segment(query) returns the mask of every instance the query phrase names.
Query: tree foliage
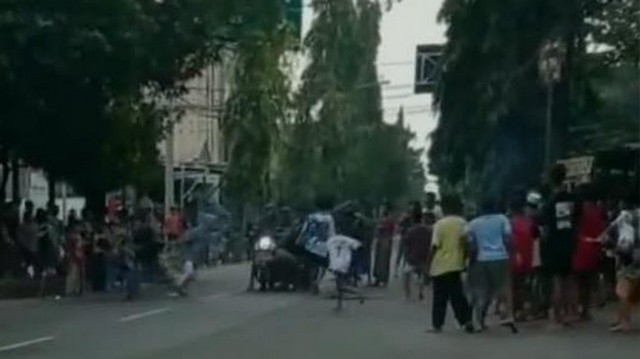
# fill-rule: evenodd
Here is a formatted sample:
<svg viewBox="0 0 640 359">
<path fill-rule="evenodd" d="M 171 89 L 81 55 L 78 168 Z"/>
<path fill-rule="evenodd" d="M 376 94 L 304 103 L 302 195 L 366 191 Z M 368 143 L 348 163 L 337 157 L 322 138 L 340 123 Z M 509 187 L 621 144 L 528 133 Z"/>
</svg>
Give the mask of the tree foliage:
<svg viewBox="0 0 640 359">
<path fill-rule="evenodd" d="M 570 151 L 569 130 L 591 114 L 594 102 L 600 95 L 592 83 L 595 58 L 600 58 L 599 67 L 608 69 L 621 63 L 637 63 L 638 26 L 633 19 L 638 10 L 638 0 L 573 0 L 569 1 L 537 0 L 523 0 L 500 4 L 486 0 L 472 1 L 446 0 L 439 17 L 447 26 L 447 41 L 444 54 L 444 71 L 435 102 L 441 116 L 439 124 L 433 135 L 433 145 L 429 152 L 432 172 L 440 176 L 441 181 L 451 186 L 466 184 L 467 191 L 502 195 L 514 187 L 529 185 L 539 180 L 542 169 L 544 123 L 546 100 L 546 89 L 540 78 L 538 69 L 539 51 L 547 40 L 560 40 L 566 48 L 562 76 L 554 91 L 553 126 L 554 157 L 559 158 Z M 603 46 L 599 57 L 593 54 L 591 48 L 596 43 Z"/>
<path fill-rule="evenodd" d="M 311 2 L 315 12 L 314 21 L 303 45 L 310 60 L 302 75 L 302 84 L 296 96 L 297 115 L 294 122 L 288 126 L 285 147 L 280 166 L 279 179 L 282 198 L 288 202 L 309 205 L 316 195 L 328 195 L 342 199 L 357 199 L 372 206 L 386 199 L 395 200 L 406 197 L 410 185 L 417 186 L 422 184 L 408 181 L 416 166 L 417 156 L 408 146 L 412 134 L 402 125 L 388 125 L 383 122 L 379 81 L 375 65 L 380 42 L 379 23 L 382 15 L 380 4 L 375 1 L 359 0 L 354 3 L 350 0 L 318 1 Z"/>
<path fill-rule="evenodd" d="M 288 30 L 275 21 L 258 36 L 248 38 L 240 42 L 236 48 L 233 57 L 234 69 L 231 94 L 227 102 L 224 124 L 224 132 L 229 144 L 230 156 L 230 167 L 225 179 L 226 188 L 231 196 L 239 200 L 255 203 L 265 202 L 270 196 L 272 165 L 277 153 L 281 136 L 281 127 L 289 114 L 291 105 L 289 75 L 286 64 L 284 64 L 285 53 L 292 45 Z M 277 19 L 281 18 L 277 10 L 272 13 Z"/>
<path fill-rule="evenodd" d="M 116 186 L 133 181 L 157 163 L 157 142 L 162 136 L 169 114 L 174 112 L 170 100 L 185 91 L 184 82 L 196 75 L 208 63 L 215 60 L 221 50 L 234 44 L 241 38 L 262 28 L 264 20 L 254 14 L 266 9 L 247 0 L 110 0 L 49 0 L 45 2 L 10 0 L 4 2 L 0 13 L 0 35 L 3 45 L 0 51 L 0 105 L 4 109 L 0 121 L 0 146 L 10 149 L 29 164 L 43 168 L 55 177 L 69 181 L 87 194 L 99 194 Z"/>
</svg>

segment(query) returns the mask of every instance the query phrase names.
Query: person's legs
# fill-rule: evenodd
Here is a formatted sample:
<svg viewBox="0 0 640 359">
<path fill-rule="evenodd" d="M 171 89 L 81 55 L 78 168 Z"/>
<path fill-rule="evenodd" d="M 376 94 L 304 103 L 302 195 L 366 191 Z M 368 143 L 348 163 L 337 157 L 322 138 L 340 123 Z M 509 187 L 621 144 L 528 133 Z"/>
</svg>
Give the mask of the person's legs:
<svg viewBox="0 0 640 359">
<path fill-rule="evenodd" d="M 552 276 L 553 298 L 553 308 L 554 320 L 557 324 L 561 324 L 565 322 L 564 301 L 562 297 L 564 293 L 563 288 L 563 278 L 559 275 L 555 274 Z"/>
<path fill-rule="evenodd" d="M 458 322 L 468 331 L 473 331 L 473 325 L 471 315 L 471 309 L 464 293 L 460 272 L 455 272 L 447 275 L 447 290 L 448 290 L 451 303 L 454 314 Z"/>
<path fill-rule="evenodd" d="M 591 301 L 591 296 L 593 287 L 593 283 L 595 278 L 595 273 L 588 271 L 583 271 L 576 274 L 576 282 L 578 289 L 578 301 L 580 308 L 580 318 L 583 320 L 589 320 L 591 316 L 590 317 Z"/>
<path fill-rule="evenodd" d="M 411 299 L 411 291 L 413 272 L 410 268 L 405 268 L 403 271 L 403 286 L 405 297 L 407 301 Z"/>
<path fill-rule="evenodd" d="M 485 318 L 491 303 L 492 298 L 490 284 L 488 276 L 487 277 L 486 263 L 480 262 L 476 262 L 469 268 L 469 280 L 472 294 L 473 310 L 474 311 L 477 323 L 481 330 L 486 328 Z"/>
<path fill-rule="evenodd" d="M 502 308 L 500 313 L 501 321 L 501 326 L 507 327 L 514 333 L 518 332 L 513 319 L 513 306 L 512 287 L 508 260 L 503 260 L 501 261 L 495 261 L 488 263 L 490 264 L 489 271 L 491 278 L 492 287 L 495 292 L 495 296 L 502 305 Z"/>
<path fill-rule="evenodd" d="M 106 285 L 106 270 L 107 272 L 106 263 L 106 259 L 104 253 L 101 253 L 96 256 L 95 265 L 94 279 L 93 286 L 93 290 L 99 292 L 104 292 Z"/>
<path fill-rule="evenodd" d="M 449 296 L 448 289 L 446 283 L 445 275 L 441 275 L 433 278 L 433 292 L 432 315 L 432 329 L 435 331 L 439 331 L 441 330 L 445 320 L 448 300 L 449 300 Z"/>
<path fill-rule="evenodd" d="M 77 264 L 73 263 L 69 265 L 65 286 L 65 293 L 67 296 L 78 295 L 79 293 L 79 270 Z"/>
<path fill-rule="evenodd" d="M 184 266 L 183 264 L 182 272 L 176 281 L 176 285 L 178 293 L 183 296 L 187 296 L 187 290 L 189 283 L 193 280 L 194 276 L 194 267 L 193 262 L 189 261 L 185 261 Z"/>
<path fill-rule="evenodd" d="M 538 304 L 538 319 L 546 319 L 549 317 L 549 313 L 553 306 L 553 289 L 552 274 L 546 269 L 540 268 L 537 273 L 536 278 L 536 292 Z"/>
<path fill-rule="evenodd" d="M 315 277 L 313 280 L 312 289 L 315 294 L 319 293 L 320 289 L 320 284 L 326 273 L 326 268 L 319 265 L 315 272 Z"/>
<path fill-rule="evenodd" d="M 426 276 L 424 272 L 421 268 L 417 268 L 416 271 L 416 275 L 418 282 L 418 298 L 421 302 L 424 298 L 424 290 L 426 283 L 425 284 L 426 278 Z"/>
<path fill-rule="evenodd" d="M 526 296 L 525 289 L 526 283 L 524 275 L 519 273 L 512 273 L 512 284 L 511 288 L 513 300 L 513 307 L 516 320 L 523 320 L 526 316 L 524 312 L 524 304 Z"/>
<path fill-rule="evenodd" d="M 127 291 L 126 298 L 130 300 L 137 296 L 139 294 L 140 286 L 141 275 L 139 265 L 138 263 L 133 263 L 128 270 L 127 274 L 126 287 Z"/>
<path fill-rule="evenodd" d="M 630 280 L 626 278 L 619 278 L 616 288 L 616 293 L 619 299 L 618 319 L 618 323 L 612 327 L 612 331 L 628 331 L 631 327 L 631 320 L 632 306 L 630 302 L 631 290 L 632 289 Z"/>
<path fill-rule="evenodd" d="M 490 272 L 492 279 L 491 278 L 492 285 L 495 291 L 495 295 L 502 304 L 501 316 L 503 321 L 508 323 L 513 322 L 513 300 L 511 288 L 511 282 L 508 261 L 497 261 L 491 262 Z"/>
<path fill-rule="evenodd" d="M 616 293 L 616 263 L 615 258 L 605 255 L 603 261 L 602 265 L 603 288 L 603 292 L 604 302 L 615 300 L 617 296 Z"/>
<path fill-rule="evenodd" d="M 562 306 L 564 313 L 565 320 L 564 324 L 569 324 L 572 319 L 576 313 L 577 293 L 575 289 L 574 279 L 572 275 L 567 271 L 562 277 L 562 288 L 561 286 L 562 294 L 561 298 L 562 300 Z"/>
</svg>

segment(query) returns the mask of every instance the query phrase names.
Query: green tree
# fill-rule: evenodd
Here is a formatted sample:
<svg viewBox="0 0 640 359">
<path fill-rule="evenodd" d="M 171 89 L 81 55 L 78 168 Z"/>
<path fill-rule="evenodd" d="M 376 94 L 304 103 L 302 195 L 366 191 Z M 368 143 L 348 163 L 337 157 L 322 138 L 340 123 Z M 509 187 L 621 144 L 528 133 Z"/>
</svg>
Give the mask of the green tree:
<svg viewBox="0 0 640 359">
<path fill-rule="evenodd" d="M 290 102 L 290 87 L 288 75 L 283 64 L 283 58 L 289 42 L 288 33 L 277 27 L 258 40 L 242 42 L 238 45 L 234 58 L 234 72 L 232 90 L 227 104 L 224 128 L 230 151 L 230 168 L 225 178 L 226 188 L 234 199 L 257 204 L 268 200 L 271 194 L 271 175 L 273 159 L 278 148 L 281 135 L 281 127 L 289 114 Z"/>
<path fill-rule="evenodd" d="M 606 61 L 599 62 L 604 66 L 635 60 L 638 35 L 638 24 L 632 25 L 633 14 L 637 14 L 637 0 L 602 0 L 540 1 L 526 0 L 501 4 L 486 0 L 474 1 L 446 0 L 442 8 L 439 19 L 447 24 L 447 42 L 443 58 L 445 68 L 437 94 L 435 103 L 440 112 L 440 122 L 433 136 L 433 145 L 429 152 L 432 172 L 440 176 L 441 181 L 451 187 L 466 186 L 470 193 L 503 195 L 514 187 L 527 185 L 539 180 L 542 167 L 545 97 L 545 89 L 540 79 L 538 68 L 539 51 L 547 40 L 560 40 L 566 47 L 562 77 L 556 87 L 553 112 L 554 157 L 559 158 L 570 150 L 570 129 L 590 114 L 596 94 L 591 83 L 593 58 L 586 44 L 597 42 L 605 46 Z"/>
<path fill-rule="evenodd" d="M 11 151 L 31 165 L 44 168 L 53 177 L 66 180 L 85 193 L 99 207 L 104 191 L 134 181 L 149 168 L 157 165 L 157 142 L 162 138 L 169 114 L 175 112 L 171 105 L 172 99 L 186 91 L 185 82 L 196 75 L 208 63 L 215 60 L 220 51 L 263 28 L 265 20 L 255 15 L 266 8 L 247 0 L 178 0 L 166 1 L 144 0 L 80 0 L 76 1 L 52 0 L 45 3 L 11 0 L 4 4 L 0 18 L 0 36 L 4 45 L 0 51 L 0 105 L 4 109 L 0 121 L 0 146 Z"/>
<path fill-rule="evenodd" d="M 281 177 L 287 192 L 282 195 L 289 201 L 309 205 L 316 194 L 329 194 L 338 199 L 357 199 L 371 206 L 378 204 L 384 200 L 398 200 L 406 196 L 409 189 L 407 181 L 416 170 L 415 161 L 419 161 L 418 155 L 408 147 L 411 135 L 402 125 L 390 125 L 383 122 L 380 87 L 376 67 L 377 52 L 380 41 L 379 27 L 381 15 L 380 2 L 363 0 L 356 1 L 342 0 L 328 2 L 319 0 L 312 3 L 315 13 L 314 21 L 304 43 L 310 61 L 302 76 L 302 85 L 296 97 L 297 113 L 294 123 L 288 126 L 284 155 L 281 164 Z"/>
</svg>

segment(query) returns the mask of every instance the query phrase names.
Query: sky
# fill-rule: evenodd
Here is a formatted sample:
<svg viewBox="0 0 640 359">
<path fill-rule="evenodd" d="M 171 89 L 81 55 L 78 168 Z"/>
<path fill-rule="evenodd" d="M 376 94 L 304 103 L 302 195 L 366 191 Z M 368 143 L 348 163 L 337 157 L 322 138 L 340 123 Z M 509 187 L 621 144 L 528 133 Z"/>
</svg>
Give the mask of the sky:
<svg viewBox="0 0 640 359">
<path fill-rule="evenodd" d="M 443 44 L 445 40 L 445 27 L 437 23 L 437 14 L 444 0 L 403 0 L 395 3 L 391 9 L 384 12 L 381 27 L 381 43 L 378 56 L 378 77 L 385 83 L 382 87 L 383 97 L 383 107 L 385 114 L 385 122 L 395 122 L 398 110 L 402 105 L 405 109 L 405 124 L 416 133 L 416 139 L 411 145 L 415 147 L 427 148 L 429 144 L 427 138 L 437 123 L 437 118 L 431 109 L 431 95 L 417 95 L 413 94 L 416 46 L 420 44 Z M 303 34 L 309 29 L 312 20 L 312 16 L 309 5 L 312 0 L 304 0 L 306 10 L 303 15 Z M 436 190 L 434 183 L 427 183 L 427 189 Z M 426 157 L 422 159 L 426 166 L 427 162 Z"/>
<path fill-rule="evenodd" d="M 413 146 L 427 149 L 429 144 L 427 137 L 434 129 L 437 123 L 437 115 L 431 110 L 432 95 L 425 94 L 417 95 L 413 94 L 416 46 L 420 44 L 443 44 L 445 40 L 445 27 L 437 22 L 437 15 L 442 4 L 443 0 L 404 0 L 394 4 L 390 11 L 384 13 L 381 25 L 381 36 L 382 40 L 378 57 L 378 69 L 379 77 L 390 84 L 382 86 L 383 96 L 383 108 L 385 112 L 385 121 L 391 122 L 396 120 L 398 108 L 403 105 L 405 112 L 405 123 L 417 134 Z M 435 183 L 427 183 L 427 190 L 436 190 Z M 422 161 L 427 164 L 426 154 Z"/>
</svg>

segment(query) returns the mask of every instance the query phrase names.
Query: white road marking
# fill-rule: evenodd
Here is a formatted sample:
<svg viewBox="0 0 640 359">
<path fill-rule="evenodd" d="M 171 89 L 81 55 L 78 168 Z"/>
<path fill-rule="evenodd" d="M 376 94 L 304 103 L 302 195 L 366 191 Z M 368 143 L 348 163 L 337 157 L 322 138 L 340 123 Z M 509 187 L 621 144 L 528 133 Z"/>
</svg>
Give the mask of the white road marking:
<svg viewBox="0 0 640 359">
<path fill-rule="evenodd" d="M 171 310 L 171 308 L 167 307 L 163 307 L 165 308 L 161 308 L 140 313 L 127 316 L 123 317 L 119 319 L 119 322 L 123 323 L 133 321 L 167 312 Z"/>
<path fill-rule="evenodd" d="M 55 338 L 51 336 L 45 336 L 47 337 L 43 337 L 30 340 L 22 342 L 4 346 L 0 347 L 0 352 L 4 352 L 21 348 L 41 343 L 51 341 Z"/>
</svg>

